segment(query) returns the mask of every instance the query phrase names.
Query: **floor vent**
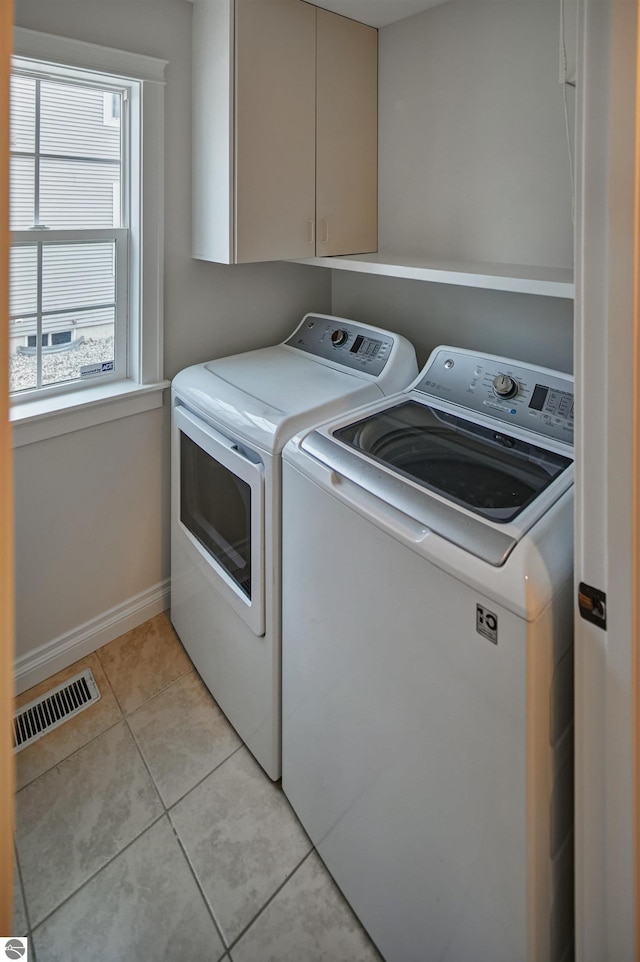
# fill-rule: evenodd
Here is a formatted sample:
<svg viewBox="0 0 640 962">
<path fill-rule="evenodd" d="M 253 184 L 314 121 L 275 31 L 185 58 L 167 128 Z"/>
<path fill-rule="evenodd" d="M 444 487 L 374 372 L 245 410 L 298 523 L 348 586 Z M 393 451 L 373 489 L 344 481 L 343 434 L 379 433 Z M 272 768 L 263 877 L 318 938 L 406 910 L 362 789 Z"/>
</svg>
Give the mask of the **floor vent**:
<svg viewBox="0 0 640 962">
<path fill-rule="evenodd" d="M 14 715 L 13 724 L 13 746 L 15 752 L 19 751 L 62 724 L 101 698 L 100 693 L 91 670 L 86 668 L 84 671 L 20 708 Z"/>
</svg>

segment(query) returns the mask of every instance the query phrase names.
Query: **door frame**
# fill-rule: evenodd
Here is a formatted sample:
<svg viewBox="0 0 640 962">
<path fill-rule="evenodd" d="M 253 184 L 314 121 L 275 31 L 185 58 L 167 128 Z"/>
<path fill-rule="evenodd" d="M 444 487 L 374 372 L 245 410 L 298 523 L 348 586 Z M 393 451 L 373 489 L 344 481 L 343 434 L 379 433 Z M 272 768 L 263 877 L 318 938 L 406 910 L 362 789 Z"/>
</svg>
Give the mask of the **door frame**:
<svg viewBox="0 0 640 962">
<path fill-rule="evenodd" d="M 9 153 L 8 106 L 10 61 L 12 51 L 13 13 L 12 0 L 0 0 L 0 730 L 3 734 L 0 738 L 0 936 L 12 936 L 13 880 L 14 863 L 13 832 L 14 759 L 11 745 L 10 724 L 13 707 L 14 617 L 12 442 L 8 400 L 8 270 L 9 242 L 8 223 Z"/>
<path fill-rule="evenodd" d="M 579 962 L 633 962 L 638 953 L 638 819 L 639 805 L 638 722 L 639 670 L 638 665 L 639 593 L 632 590 L 640 575 L 639 500 L 640 462 L 640 355 L 638 339 L 638 280 L 640 260 L 638 98 L 638 0 L 581 0 L 578 9 L 578 56 L 576 127 L 575 364 L 577 409 L 576 458 L 576 590 L 581 581 L 607 592 L 607 630 L 582 619 L 576 609 L 576 957 Z"/>
</svg>

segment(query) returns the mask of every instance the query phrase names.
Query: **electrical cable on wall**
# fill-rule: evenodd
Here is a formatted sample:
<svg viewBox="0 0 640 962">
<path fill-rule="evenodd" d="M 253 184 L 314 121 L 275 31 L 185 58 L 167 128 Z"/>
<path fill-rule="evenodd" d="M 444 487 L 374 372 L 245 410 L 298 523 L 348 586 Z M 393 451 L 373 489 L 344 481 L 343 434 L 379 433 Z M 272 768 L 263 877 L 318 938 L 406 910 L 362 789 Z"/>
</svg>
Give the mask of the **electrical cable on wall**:
<svg viewBox="0 0 640 962">
<path fill-rule="evenodd" d="M 575 88 L 576 84 L 568 79 L 568 66 L 565 33 L 565 0 L 560 0 L 559 80 L 562 87 L 566 136 L 569 159 L 569 168 L 571 187 L 571 209 L 572 223 L 575 224 L 575 197 L 574 164 L 569 118 L 569 111 L 567 87 Z"/>
</svg>

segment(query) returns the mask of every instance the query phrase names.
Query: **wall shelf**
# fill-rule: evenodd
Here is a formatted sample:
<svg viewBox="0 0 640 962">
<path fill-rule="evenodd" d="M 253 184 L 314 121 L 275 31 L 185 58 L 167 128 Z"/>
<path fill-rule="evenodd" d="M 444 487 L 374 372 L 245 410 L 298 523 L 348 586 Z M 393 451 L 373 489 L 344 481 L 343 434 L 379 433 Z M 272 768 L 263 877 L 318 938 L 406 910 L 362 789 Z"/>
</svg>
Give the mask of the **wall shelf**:
<svg viewBox="0 0 640 962">
<path fill-rule="evenodd" d="M 570 299 L 574 297 L 573 272 L 569 269 L 543 268 L 509 264 L 469 263 L 400 256 L 383 253 L 372 253 L 359 255 L 305 258 L 294 262 L 327 268 L 453 285 L 530 294 Z"/>
</svg>

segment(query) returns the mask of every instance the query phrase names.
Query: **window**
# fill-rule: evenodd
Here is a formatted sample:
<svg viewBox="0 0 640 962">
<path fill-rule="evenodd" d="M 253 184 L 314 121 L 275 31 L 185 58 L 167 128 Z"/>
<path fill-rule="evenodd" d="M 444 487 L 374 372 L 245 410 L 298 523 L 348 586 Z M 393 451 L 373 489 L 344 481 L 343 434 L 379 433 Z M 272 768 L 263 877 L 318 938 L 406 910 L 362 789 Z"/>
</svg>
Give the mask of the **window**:
<svg viewBox="0 0 640 962">
<path fill-rule="evenodd" d="M 10 258 L 10 388 L 13 403 L 12 421 L 28 420 L 31 402 L 38 402 L 37 414 L 63 412 L 70 406 L 93 405 L 123 394 L 138 395 L 163 388 L 162 375 L 162 122 L 164 62 L 17 28 L 11 82 L 10 167 L 10 211 L 12 236 Z M 155 148 L 142 150 L 142 131 Z"/>
<path fill-rule="evenodd" d="M 64 345 L 71 344 L 72 340 L 72 331 L 67 331 L 59 332 L 54 332 L 41 334 L 40 343 L 43 349 L 50 347 L 57 347 Z M 28 335 L 27 340 L 27 349 L 19 347 L 17 350 L 18 353 L 27 353 L 29 348 L 35 351 L 37 344 L 37 335 Z"/>
<path fill-rule="evenodd" d="M 127 105 L 133 90 L 132 82 L 125 87 L 116 78 L 98 76 L 93 84 L 78 80 L 74 71 L 68 70 L 63 78 L 48 78 L 45 64 L 24 62 L 11 73 L 11 158 L 10 181 L 11 223 L 14 238 L 10 261 L 10 391 L 20 393 L 98 378 L 128 377 L 128 211 L 126 202 L 115 207 L 114 196 L 127 199 L 130 166 L 125 148 L 129 142 Z M 50 339 L 62 329 L 72 332 L 65 351 L 44 353 Z M 104 98 L 108 98 L 116 122 L 104 123 Z M 20 351 L 24 344 L 37 350 Z"/>
</svg>

